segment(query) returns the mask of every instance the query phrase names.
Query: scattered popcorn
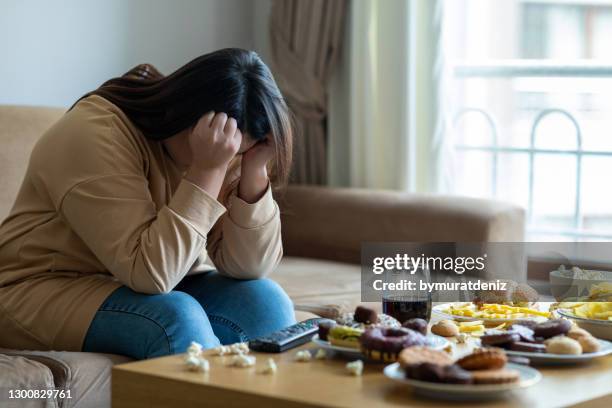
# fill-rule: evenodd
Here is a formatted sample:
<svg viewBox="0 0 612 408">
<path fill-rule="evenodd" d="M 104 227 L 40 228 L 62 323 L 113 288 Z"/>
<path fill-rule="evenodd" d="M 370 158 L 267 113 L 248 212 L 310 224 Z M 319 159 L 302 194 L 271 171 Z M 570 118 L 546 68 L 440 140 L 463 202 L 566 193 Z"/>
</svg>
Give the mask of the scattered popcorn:
<svg viewBox="0 0 612 408">
<path fill-rule="evenodd" d="M 250 349 L 249 351 L 248 343 L 244 342 L 242 343 L 236 343 L 229 346 L 229 354 L 245 354 L 249 353 Z"/>
<path fill-rule="evenodd" d="M 194 341 L 193 340 L 187 349 L 187 351 L 188 355 L 193 356 L 198 356 L 201 354 L 202 350 L 202 345 Z"/>
<path fill-rule="evenodd" d="M 346 364 L 346 370 L 352 375 L 357 376 L 361 376 L 363 371 L 363 362 L 360 360 L 355 360 L 357 361 L 353 361 Z"/>
<path fill-rule="evenodd" d="M 243 354 L 238 354 L 234 356 L 229 365 L 231 366 L 243 368 L 250 367 L 255 365 L 256 359 L 254 356 L 251 356 Z"/>
<path fill-rule="evenodd" d="M 275 359 L 269 358 L 264 366 L 261 371 L 262 374 L 275 374 L 277 370 L 277 366 L 274 360 Z"/>
<path fill-rule="evenodd" d="M 326 351 L 323 349 L 318 349 L 316 355 L 315 354 L 315 359 L 322 360 L 320 359 L 325 359 L 327 355 L 326 356 Z"/>
<path fill-rule="evenodd" d="M 305 350 L 300 350 L 302 351 L 297 351 L 295 355 L 295 360 L 301 362 L 307 362 L 311 360 L 312 358 L 312 356 L 309 351 Z"/>
<path fill-rule="evenodd" d="M 455 336 L 457 343 L 462 344 L 462 343 L 466 343 L 469 336 L 465 333 L 460 333 Z"/>
<path fill-rule="evenodd" d="M 221 346 L 216 347 L 211 350 L 211 354 L 214 355 L 222 356 L 226 354 L 229 354 L 230 350 L 230 347 L 221 345 Z"/>
<path fill-rule="evenodd" d="M 204 359 L 204 358 L 189 354 L 185 360 L 187 367 L 189 371 L 200 372 L 204 373 L 210 371 L 210 366 L 208 360 Z"/>
</svg>

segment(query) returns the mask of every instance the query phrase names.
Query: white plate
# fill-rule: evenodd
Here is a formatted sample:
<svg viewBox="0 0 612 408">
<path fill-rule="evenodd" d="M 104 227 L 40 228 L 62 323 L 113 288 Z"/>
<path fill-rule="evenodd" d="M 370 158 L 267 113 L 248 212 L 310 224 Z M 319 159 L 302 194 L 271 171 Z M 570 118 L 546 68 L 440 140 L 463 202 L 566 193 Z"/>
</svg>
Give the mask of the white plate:
<svg viewBox="0 0 612 408">
<path fill-rule="evenodd" d="M 542 377 L 538 371 L 530 367 L 514 364 L 507 364 L 506 368 L 513 369 L 519 372 L 520 376 L 519 381 L 515 383 L 483 385 L 463 384 L 451 384 L 427 382 L 410 379 L 405 377 L 404 370 L 400 367 L 399 363 L 394 363 L 384 368 L 384 375 L 395 381 L 411 386 L 414 390 L 417 393 L 440 399 L 463 400 L 482 400 L 502 397 L 503 393 L 532 386 L 539 382 Z"/>
<path fill-rule="evenodd" d="M 600 342 L 601 348 L 598 352 L 590 353 L 586 353 L 578 355 L 555 354 L 547 353 L 538 353 L 521 351 L 505 350 L 507 355 L 512 356 L 520 356 L 529 358 L 532 363 L 551 364 L 571 364 L 587 362 L 595 358 L 605 356 L 612 353 L 612 343 L 606 340 L 596 339 Z"/>
<path fill-rule="evenodd" d="M 348 357 L 357 358 L 362 358 L 364 357 L 360 350 L 352 348 L 344 347 L 333 345 L 327 341 L 319 339 L 318 335 L 315 335 L 312 340 L 316 345 L 324 349 L 336 352 L 344 355 Z M 449 341 L 443 337 L 432 334 L 428 334 L 427 337 L 431 344 L 430 348 L 437 350 L 441 350 L 445 348 L 449 345 Z"/>
<path fill-rule="evenodd" d="M 446 303 L 434 306 L 432 310 L 438 315 L 450 320 L 461 321 L 475 321 L 480 320 L 484 322 L 485 326 L 489 326 L 498 325 L 504 323 L 512 322 L 518 320 L 525 320 L 544 321 L 548 319 L 542 316 L 531 316 L 511 319 L 507 318 L 490 318 L 474 317 L 453 315 L 444 311 L 444 309 L 448 309 L 452 303 Z"/>
</svg>

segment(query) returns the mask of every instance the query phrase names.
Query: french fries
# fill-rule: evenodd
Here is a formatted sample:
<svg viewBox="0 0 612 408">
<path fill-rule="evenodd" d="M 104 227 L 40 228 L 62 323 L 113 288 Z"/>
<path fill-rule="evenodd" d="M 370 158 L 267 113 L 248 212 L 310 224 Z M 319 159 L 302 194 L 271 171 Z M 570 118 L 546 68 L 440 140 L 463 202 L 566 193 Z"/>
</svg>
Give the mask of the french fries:
<svg viewBox="0 0 612 408">
<path fill-rule="evenodd" d="M 549 318 L 552 314 L 547 311 L 541 311 L 536 309 L 498 304 L 484 304 L 479 307 L 477 305 L 470 303 L 460 303 L 462 304 L 451 305 L 446 312 L 454 316 L 469 317 L 480 319 L 505 319 L 512 320 L 536 316 Z"/>
</svg>

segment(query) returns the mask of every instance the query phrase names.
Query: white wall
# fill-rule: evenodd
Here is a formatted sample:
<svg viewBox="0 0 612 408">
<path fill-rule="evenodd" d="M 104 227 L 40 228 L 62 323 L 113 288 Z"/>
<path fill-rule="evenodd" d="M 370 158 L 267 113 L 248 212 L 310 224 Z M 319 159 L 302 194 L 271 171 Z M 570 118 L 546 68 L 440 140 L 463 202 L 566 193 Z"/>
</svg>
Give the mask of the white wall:
<svg viewBox="0 0 612 408">
<path fill-rule="evenodd" d="M 150 62 L 164 73 L 168 73 L 199 55 L 224 47 L 255 48 L 254 31 L 260 39 L 263 31 L 254 29 L 256 2 L 249 0 L 35 0 L 0 0 L 0 104 L 25 104 L 30 105 L 69 106 L 81 95 L 95 88 L 107 79 L 120 75 L 139 63 Z"/>
</svg>

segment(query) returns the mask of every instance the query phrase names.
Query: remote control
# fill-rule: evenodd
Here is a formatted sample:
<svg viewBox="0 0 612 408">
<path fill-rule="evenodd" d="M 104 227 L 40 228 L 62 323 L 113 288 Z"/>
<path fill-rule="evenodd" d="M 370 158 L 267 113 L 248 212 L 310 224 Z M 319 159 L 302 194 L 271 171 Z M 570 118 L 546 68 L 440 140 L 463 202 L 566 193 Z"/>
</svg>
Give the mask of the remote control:
<svg viewBox="0 0 612 408">
<path fill-rule="evenodd" d="M 310 341 L 312 337 L 318 330 L 318 323 L 329 320 L 324 318 L 312 318 L 258 338 L 249 341 L 249 347 L 253 350 L 262 352 L 279 353 L 299 346 Z"/>
</svg>

